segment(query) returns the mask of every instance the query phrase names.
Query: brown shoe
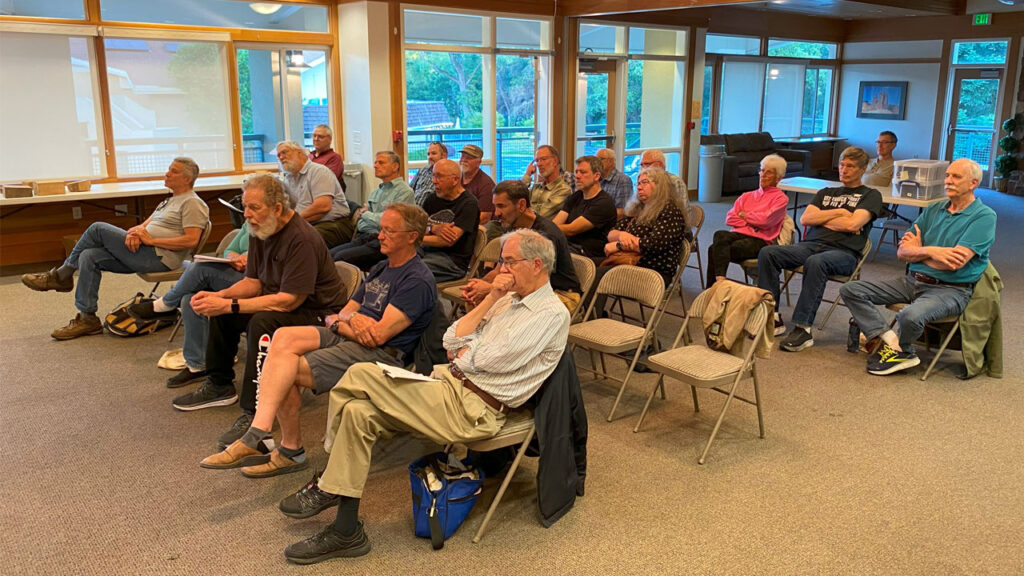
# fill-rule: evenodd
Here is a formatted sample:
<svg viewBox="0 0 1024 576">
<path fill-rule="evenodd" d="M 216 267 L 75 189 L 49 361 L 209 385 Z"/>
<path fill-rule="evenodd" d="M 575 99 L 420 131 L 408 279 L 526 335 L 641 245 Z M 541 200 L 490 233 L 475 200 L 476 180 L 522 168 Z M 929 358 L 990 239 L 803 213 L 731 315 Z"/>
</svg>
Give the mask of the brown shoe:
<svg viewBox="0 0 1024 576">
<path fill-rule="evenodd" d="M 87 335 L 101 334 L 103 331 L 103 326 L 98 317 L 90 315 L 88 316 L 79 313 L 71 320 L 67 326 L 55 330 L 51 333 L 51 337 L 57 340 L 68 340 Z"/>
<path fill-rule="evenodd" d="M 35 291 L 45 291 L 54 290 L 60 292 L 69 292 L 73 290 L 74 286 L 74 281 L 73 276 L 64 281 L 60 281 L 56 272 L 57 268 L 52 268 L 44 273 L 34 273 L 22 275 L 21 279 L 24 285 Z"/>
<path fill-rule="evenodd" d="M 265 478 L 305 470 L 308 466 L 308 459 L 301 462 L 296 462 L 281 454 L 278 449 L 274 449 L 270 454 L 269 462 L 260 465 L 243 467 L 241 471 L 244 476 L 251 478 Z"/>
<path fill-rule="evenodd" d="M 270 459 L 270 455 L 262 453 L 256 449 L 250 448 L 244 444 L 241 440 L 236 440 L 221 452 L 217 453 L 206 458 L 200 462 L 200 466 L 204 468 L 215 469 L 222 469 L 235 468 L 245 466 L 252 466 L 265 463 Z"/>
</svg>

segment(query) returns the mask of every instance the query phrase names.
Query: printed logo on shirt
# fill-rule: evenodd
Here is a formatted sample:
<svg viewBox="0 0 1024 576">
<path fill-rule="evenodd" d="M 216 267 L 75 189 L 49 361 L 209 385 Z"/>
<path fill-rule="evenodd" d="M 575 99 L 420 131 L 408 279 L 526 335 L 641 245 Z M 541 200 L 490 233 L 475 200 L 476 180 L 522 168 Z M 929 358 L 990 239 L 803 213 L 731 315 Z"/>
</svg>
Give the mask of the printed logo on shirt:
<svg viewBox="0 0 1024 576">
<path fill-rule="evenodd" d="M 363 306 L 381 313 L 387 301 L 390 288 L 390 284 L 381 281 L 379 277 L 375 277 L 374 279 L 367 283 L 364 295 Z"/>
<path fill-rule="evenodd" d="M 863 195 L 862 193 L 856 193 L 854 194 L 847 194 L 832 196 L 826 196 L 822 202 L 823 208 L 828 209 L 845 208 L 850 210 L 854 210 L 859 202 Z"/>
</svg>

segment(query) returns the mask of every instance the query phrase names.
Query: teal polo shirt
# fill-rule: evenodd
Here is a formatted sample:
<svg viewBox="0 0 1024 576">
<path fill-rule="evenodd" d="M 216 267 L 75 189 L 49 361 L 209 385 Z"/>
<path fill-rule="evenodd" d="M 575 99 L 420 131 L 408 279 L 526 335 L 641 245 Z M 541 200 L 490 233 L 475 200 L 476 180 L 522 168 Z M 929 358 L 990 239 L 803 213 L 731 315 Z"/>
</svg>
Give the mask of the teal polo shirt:
<svg viewBox="0 0 1024 576">
<path fill-rule="evenodd" d="M 923 246 L 951 247 L 962 246 L 971 250 L 976 254 L 962 267 L 956 271 L 937 270 L 921 262 L 916 262 L 909 265 L 909 271 L 926 274 L 944 282 L 967 283 L 977 282 L 988 265 L 990 248 L 994 241 L 997 216 L 992 209 L 986 206 L 977 198 L 963 210 L 956 213 L 949 213 L 950 200 L 933 203 L 926 208 L 914 223 L 921 229 Z"/>
</svg>

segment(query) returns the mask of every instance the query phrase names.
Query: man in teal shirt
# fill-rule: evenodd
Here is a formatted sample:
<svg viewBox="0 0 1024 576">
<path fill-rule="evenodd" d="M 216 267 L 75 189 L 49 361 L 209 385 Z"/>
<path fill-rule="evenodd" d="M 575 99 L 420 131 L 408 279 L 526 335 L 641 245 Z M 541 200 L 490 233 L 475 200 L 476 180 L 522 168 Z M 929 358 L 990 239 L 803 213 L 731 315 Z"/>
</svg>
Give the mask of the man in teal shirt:
<svg viewBox="0 0 1024 576">
<path fill-rule="evenodd" d="M 879 282 L 857 281 L 844 284 L 840 292 L 860 330 L 868 339 L 879 337 L 882 344 L 868 359 L 867 372 L 877 375 L 886 375 L 916 366 L 920 362 L 913 350 L 913 343 L 922 335 L 926 323 L 945 317 L 960 316 L 970 299 L 976 283 L 988 265 L 990 248 L 995 239 L 996 213 L 973 194 L 983 176 L 980 166 L 970 159 L 960 158 L 949 165 L 945 178 L 945 192 L 948 200 L 929 205 L 902 239 L 898 251 L 899 258 L 910 263 L 905 277 Z M 876 306 L 893 303 L 909 304 L 897 316 L 899 335 L 890 329 Z"/>
<path fill-rule="evenodd" d="M 392 203 L 414 204 L 414 191 L 401 177 L 401 160 L 397 154 L 391 151 L 376 152 L 374 164 L 374 174 L 383 181 L 378 188 L 371 193 L 366 205 L 360 208 L 356 213 L 356 233 L 351 241 L 331 249 L 331 255 L 334 261 L 345 261 L 365 271 L 386 258 L 381 252 L 378 237 L 380 229 L 380 220 L 386 207 Z"/>
</svg>

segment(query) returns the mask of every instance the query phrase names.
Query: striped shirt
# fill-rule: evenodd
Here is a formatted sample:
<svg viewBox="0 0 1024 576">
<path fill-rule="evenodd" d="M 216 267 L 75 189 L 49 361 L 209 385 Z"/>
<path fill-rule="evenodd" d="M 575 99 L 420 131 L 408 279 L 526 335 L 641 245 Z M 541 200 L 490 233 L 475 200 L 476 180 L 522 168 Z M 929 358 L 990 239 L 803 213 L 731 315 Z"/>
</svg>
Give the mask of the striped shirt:
<svg viewBox="0 0 1024 576">
<path fill-rule="evenodd" d="M 523 299 L 511 292 L 496 302 L 473 333 L 462 337 L 455 336 L 459 320 L 450 326 L 444 335 L 443 344 L 446 350 L 454 353 L 463 348 L 467 348 L 466 353 L 453 361 L 470 381 L 499 401 L 512 408 L 522 405 L 535 393 L 554 370 L 566 346 L 569 324 L 569 313 L 554 293 L 549 282 L 545 284 Z"/>
</svg>

